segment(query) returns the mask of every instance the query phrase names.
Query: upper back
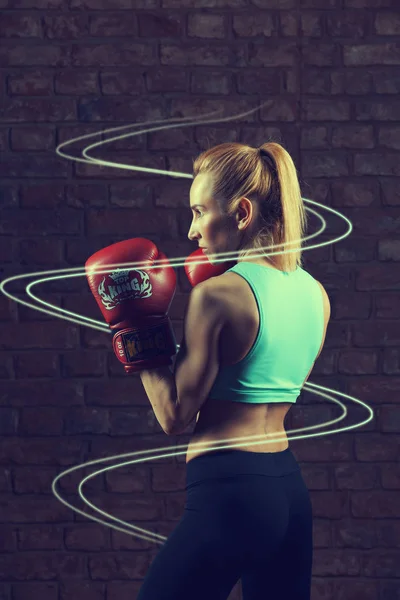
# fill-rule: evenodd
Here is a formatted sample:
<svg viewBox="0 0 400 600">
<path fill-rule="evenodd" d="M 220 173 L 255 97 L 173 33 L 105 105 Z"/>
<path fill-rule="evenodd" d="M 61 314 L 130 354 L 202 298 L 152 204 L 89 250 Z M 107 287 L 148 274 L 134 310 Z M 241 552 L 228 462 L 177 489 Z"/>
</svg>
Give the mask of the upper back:
<svg viewBox="0 0 400 600">
<path fill-rule="evenodd" d="M 294 402 L 301 388 L 305 375 L 318 356 L 323 346 L 330 314 L 329 299 L 323 286 L 302 268 L 289 274 L 259 264 L 240 262 L 219 277 L 214 278 L 214 291 L 226 305 L 229 318 L 221 344 L 221 364 L 219 373 L 210 394 L 210 398 L 229 398 L 238 402 L 260 403 L 267 402 Z"/>
<path fill-rule="evenodd" d="M 247 281 L 232 270 L 228 270 L 222 275 L 211 279 L 215 292 L 216 296 L 225 306 L 230 316 L 229 322 L 232 328 L 238 323 L 242 322 L 247 329 L 251 321 L 258 320 L 259 314 L 253 293 Z M 323 333 L 320 346 L 316 357 L 317 359 L 322 349 L 325 341 L 327 328 L 331 314 L 331 307 L 329 297 L 323 285 L 317 280 L 313 278 L 321 290 L 323 306 Z"/>
</svg>

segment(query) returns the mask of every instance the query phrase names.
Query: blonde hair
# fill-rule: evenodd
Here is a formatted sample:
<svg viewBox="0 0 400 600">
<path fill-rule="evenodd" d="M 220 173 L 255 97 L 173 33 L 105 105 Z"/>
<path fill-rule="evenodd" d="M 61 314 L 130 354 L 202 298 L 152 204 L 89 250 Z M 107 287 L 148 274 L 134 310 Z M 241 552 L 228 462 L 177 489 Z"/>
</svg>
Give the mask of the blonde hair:
<svg viewBox="0 0 400 600">
<path fill-rule="evenodd" d="M 302 242 L 307 226 L 307 216 L 294 163 L 288 152 L 279 143 L 269 142 L 257 149 L 238 143 L 224 143 L 202 152 L 193 162 L 193 178 L 202 173 L 211 173 L 213 181 L 212 195 L 226 215 L 233 216 L 238 209 L 241 198 L 245 197 L 259 206 L 259 222 L 253 222 L 250 229 L 254 227 L 253 232 L 238 253 L 241 258 L 258 251 L 266 257 L 272 252 L 292 249 L 297 251 L 272 256 L 273 263 L 278 259 L 283 271 L 295 271 L 298 266 L 302 267 Z M 269 250 L 260 250 L 266 246 L 270 246 Z"/>
</svg>

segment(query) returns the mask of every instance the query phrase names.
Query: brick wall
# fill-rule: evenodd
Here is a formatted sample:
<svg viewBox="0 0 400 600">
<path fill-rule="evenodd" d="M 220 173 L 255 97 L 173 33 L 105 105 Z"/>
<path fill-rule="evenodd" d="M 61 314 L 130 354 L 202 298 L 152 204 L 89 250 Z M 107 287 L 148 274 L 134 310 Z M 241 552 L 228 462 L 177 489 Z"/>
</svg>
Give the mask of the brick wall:
<svg viewBox="0 0 400 600">
<path fill-rule="evenodd" d="M 314 514 L 313 600 L 400 600 L 400 277 L 400 159 L 400 12 L 396 0 L 213 0 L 0 0 L 1 180 L 0 256 L 2 280 L 15 275 L 81 266 L 97 249 L 129 237 L 149 237 L 170 257 L 188 254 L 196 248 L 187 239 L 190 217 L 188 193 L 191 181 L 71 161 L 56 155 L 55 147 L 68 139 L 131 123 L 203 114 L 222 108 L 224 118 L 271 101 L 259 111 L 235 121 L 176 128 L 137 136 L 96 149 L 92 154 L 106 160 L 191 173 L 192 161 L 205 147 L 232 140 L 258 146 L 272 136 L 291 153 L 299 173 L 303 195 L 345 214 L 353 224 L 352 234 L 341 242 L 304 252 L 305 268 L 325 286 L 331 300 L 332 314 L 324 347 L 310 380 L 361 399 L 372 407 L 376 415 L 368 425 L 345 432 L 290 442 L 311 494 Z M 51 483 L 59 473 L 78 464 L 103 457 L 189 441 L 189 435 L 169 439 L 159 427 L 138 378 L 127 378 L 110 348 L 111 335 L 31 309 L 0 294 L 0 600 L 121 600 L 134 598 L 159 546 L 104 526 L 70 510 L 53 496 Z M 88 482 L 83 490 L 94 504 L 122 519 L 167 536 L 183 512 L 185 467 L 182 455 L 110 471 Z M 32 290 L 44 301 L 100 321 L 101 317 L 83 276 L 35 286 Z M 289 416 L 288 428 L 315 423 L 339 412 L 307 390 Z M 180 268 L 177 289 L 170 311 L 178 342 L 182 335 L 182 318 L 190 287 Z M 94 468 L 86 468 L 62 479 L 57 489 L 68 501 L 92 515 L 77 495 L 77 484 Z M 325 242 L 344 233 L 344 221 L 323 211 L 328 227 L 318 240 Z M 29 303 L 25 280 L 8 283 L 6 290 Z M 366 419 L 366 411 L 349 403 L 345 425 Z M 100 140 L 100 135 L 63 150 L 78 157 L 85 145 Z M 241 599 L 240 581 L 230 595 L 230 600 Z M 312 216 L 309 230 L 315 231 L 320 222 Z"/>
</svg>

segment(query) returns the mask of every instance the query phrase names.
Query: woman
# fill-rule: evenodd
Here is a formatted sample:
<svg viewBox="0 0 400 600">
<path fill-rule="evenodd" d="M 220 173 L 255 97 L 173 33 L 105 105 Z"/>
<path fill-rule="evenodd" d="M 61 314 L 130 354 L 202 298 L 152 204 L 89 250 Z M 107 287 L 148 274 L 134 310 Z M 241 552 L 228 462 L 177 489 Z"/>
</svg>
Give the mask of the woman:
<svg viewBox="0 0 400 600">
<path fill-rule="evenodd" d="M 206 401 L 200 410 L 187 454 L 187 498 L 184 515 L 152 563 L 139 593 L 138 600 L 226 600 L 237 581 L 241 578 L 243 600 L 310 600 L 312 566 L 312 506 L 299 466 L 289 447 L 284 426 L 285 416 L 296 400 L 323 346 L 330 314 L 329 299 L 322 285 L 301 267 L 301 243 L 306 227 L 306 215 L 294 164 L 286 150 L 278 143 L 269 143 L 258 150 L 241 144 L 222 144 L 201 154 L 194 163 L 194 178 L 190 195 L 193 218 L 188 237 L 196 241 L 209 260 L 206 264 L 190 266 L 186 269 L 191 285 L 210 278 L 216 301 L 224 304 L 226 319 L 220 339 L 219 371 Z M 255 251 L 271 246 L 287 254 L 255 256 Z M 214 260 L 225 253 L 233 265 L 221 274 L 221 264 Z M 227 439 L 242 446 L 234 449 L 212 449 L 218 441 L 227 444 Z M 174 369 L 180 363 L 181 346 Z"/>
</svg>

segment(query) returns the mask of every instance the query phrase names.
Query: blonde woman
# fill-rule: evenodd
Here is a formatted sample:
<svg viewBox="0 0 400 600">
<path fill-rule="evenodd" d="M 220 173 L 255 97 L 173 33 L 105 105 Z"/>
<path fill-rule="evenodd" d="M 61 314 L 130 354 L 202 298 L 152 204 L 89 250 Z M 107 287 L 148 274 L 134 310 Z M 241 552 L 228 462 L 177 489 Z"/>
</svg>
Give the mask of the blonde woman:
<svg viewBox="0 0 400 600">
<path fill-rule="evenodd" d="M 299 465 L 289 447 L 284 425 L 285 416 L 295 403 L 323 346 L 330 314 L 329 298 L 323 286 L 301 267 L 301 246 L 306 227 L 306 215 L 295 167 L 289 153 L 279 144 L 271 142 L 258 149 L 236 143 L 219 145 L 204 152 L 194 161 L 194 177 L 190 192 L 190 206 L 193 218 L 188 237 L 200 247 L 187 259 L 186 272 L 193 287 L 185 316 L 184 335 L 174 367 L 175 386 L 182 392 L 176 419 L 168 433 L 179 434 L 196 418 L 196 424 L 187 454 L 186 499 L 184 515 L 152 563 L 138 595 L 138 600 L 226 600 L 238 580 L 242 580 L 243 600 L 310 600 L 312 564 L 312 505 Z M 238 448 L 215 449 L 216 442 L 246 437 L 250 440 Z M 232 250 L 238 254 L 234 257 L 227 255 L 226 263 L 216 263 L 216 257 Z M 273 245 L 273 249 L 254 255 L 260 248 Z M 270 255 L 280 249 L 287 253 Z M 203 257 L 202 265 L 193 263 Z"/>
</svg>

